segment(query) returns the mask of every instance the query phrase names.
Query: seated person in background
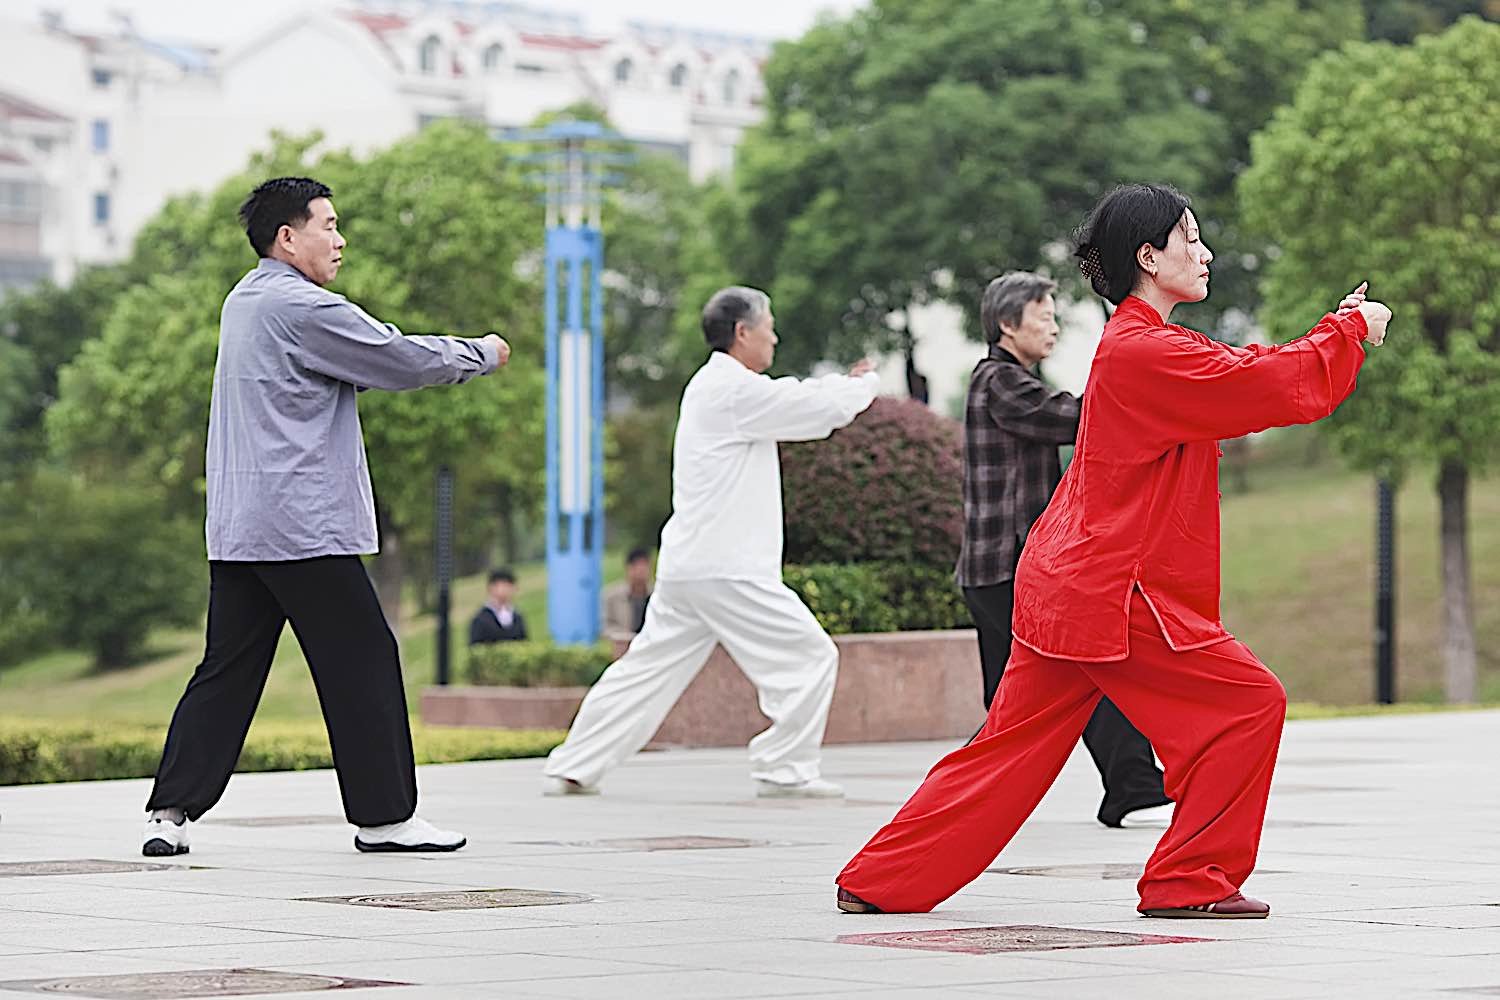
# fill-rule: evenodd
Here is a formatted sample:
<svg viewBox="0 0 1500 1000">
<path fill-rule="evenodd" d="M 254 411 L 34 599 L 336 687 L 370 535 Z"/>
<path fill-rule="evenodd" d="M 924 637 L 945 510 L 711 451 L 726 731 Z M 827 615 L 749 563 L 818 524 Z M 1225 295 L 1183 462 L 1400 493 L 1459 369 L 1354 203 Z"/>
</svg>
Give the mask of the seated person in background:
<svg viewBox="0 0 1500 1000">
<path fill-rule="evenodd" d="M 469 636 L 469 645 L 511 640 L 523 640 L 528 637 L 524 618 L 514 605 L 517 588 L 514 573 L 505 567 L 491 572 L 488 581 L 488 599 L 471 621 Z"/>
<path fill-rule="evenodd" d="M 644 548 L 637 548 L 629 551 L 625 561 L 625 578 L 606 589 L 604 599 L 605 634 L 610 637 L 635 635 L 640 632 L 644 624 L 647 604 L 652 594 L 652 572 L 650 551 Z"/>
</svg>

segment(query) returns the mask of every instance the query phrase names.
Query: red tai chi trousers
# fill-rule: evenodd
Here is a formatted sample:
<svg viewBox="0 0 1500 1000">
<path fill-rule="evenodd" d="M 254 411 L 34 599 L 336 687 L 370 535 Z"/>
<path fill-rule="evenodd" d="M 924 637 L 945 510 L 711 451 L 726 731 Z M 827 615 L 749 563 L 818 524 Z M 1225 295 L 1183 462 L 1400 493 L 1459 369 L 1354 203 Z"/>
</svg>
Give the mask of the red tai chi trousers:
<svg viewBox="0 0 1500 1000">
<path fill-rule="evenodd" d="M 1166 793 L 1176 804 L 1173 821 L 1147 863 L 1139 884 L 1140 910 L 1214 903 L 1237 892 L 1253 870 L 1285 714 L 1286 696 L 1280 681 L 1240 642 L 1230 639 L 1192 651 L 1174 652 L 1167 645 L 1140 590 L 1130 598 L 1130 655 L 1120 662 L 1088 663 L 1049 658 L 1017 643 L 982 731 L 972 743 L 943 757 L 896 816 L 849 862 L 836 880 L 840 886 L 887 912 L 926 912 L 983 873 L 1039 803 L 1072 752 L 1101 695 L 1109 698 L 1151 742 L 1164 767 Z"/>
</svg>

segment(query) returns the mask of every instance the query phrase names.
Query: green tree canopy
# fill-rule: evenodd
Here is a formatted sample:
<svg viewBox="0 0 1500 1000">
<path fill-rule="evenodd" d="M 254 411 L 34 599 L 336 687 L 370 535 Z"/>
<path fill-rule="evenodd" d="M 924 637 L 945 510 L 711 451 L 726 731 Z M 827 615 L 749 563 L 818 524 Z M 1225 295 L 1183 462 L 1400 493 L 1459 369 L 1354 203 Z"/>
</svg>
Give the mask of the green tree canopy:
<svg viewBox="0 0 1500 1000">
<path fill-rule="evenodd" d="M 778 353 L 784 366 L 797 370 L 826 355 L 849 359 L 866 349 L 901 345 L 904 338 L 887 327 L 887 315 L 926 301 L 946 298 L 973 312 L 985 283 L 1006 268 L 1044 266 L 1050 246 L 1068 235 L 1101 193 L 1118 180 L 1148 177 L 1195 189 L 1215 168 L 1213 154 L 1224 146 L 1223 121 L 1193 101 L 1192 82 L 1124 16 L 1090 0 L 1037 4 L 1021 0 L 877 0 L 846 19 L 824 22 L 797 42 L 778 47 L 766 70 L 767 120 L 743 146 L 736 180 L 745 204 L 744 238 L 733 261 L 749 280 L 772 292 L 786 336 Z"/>
<path fill-rule="evenodd" d="M 1265 280 L 1265 325 L 1281 338 L 1300 331 L 1350 287 L 1368 277 L 1371 295 L 1393 307 L 1395 316 L 1386 348 L 1374 352 L 1361 374 L 1359 391 L 1334 416 L 1329 428 L 1340 449 L 1357 465 L 1393 474 L 1436 460 L 1442 499 L 1444 579 L 1450 616 L 1446 650 L 1451 698 L 1473 698 L 1474 653 L 1469 605 L 1465 498 L 1469 472 L 1494 462 L 1500 419 L 1500 25 L 1469 18 L 1440 35 L 1424 37 L 1408 48 L 1382 43 L 1354 44 L 1317 62 L 1289 105 L 1254 142 L 1253 164 L 1240 185 L 1248 218 L 1280 248 Z"/>
</svg>

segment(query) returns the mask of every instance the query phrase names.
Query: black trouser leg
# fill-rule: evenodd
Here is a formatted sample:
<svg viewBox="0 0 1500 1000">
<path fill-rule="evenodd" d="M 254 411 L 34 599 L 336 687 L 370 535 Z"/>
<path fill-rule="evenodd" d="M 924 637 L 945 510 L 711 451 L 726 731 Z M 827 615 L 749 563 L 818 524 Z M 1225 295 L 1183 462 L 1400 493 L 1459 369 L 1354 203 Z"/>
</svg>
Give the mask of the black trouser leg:
<svg viewBox="0 0 1500 1000">
<path fill-rule="evenodd" d="M 977 630 L 980 648 L 984 705 L 988 711 L 1011 653 L 1012 637 L 1011 623 L 1013 604 L 1013 581 L 991 586 L 963 589 L 965 601 L 969 608 Z"/>
<path fill-rule="evenodd" d="M 1101 823 L 1111 827 L 1118 826 L 1127 812 L 1164 804 L 1170 801 L 1164 792 L 1162 771 L 1157 767 L 1150 743 L 1107 697 L 1100 701 L 1084 731 L 1083 740 L 1101 775 L 1105 793 L 1097 815 Z"/>
<path fill-rule="evenodd" d="M 276 599 L 259 580 L 250 564 L 211 562 L 209 604 L 204 658 L 195 671 L 173 715 L 147 809 L 181 808 L 194 821 L 219 801 L 233 771 L 263 689 L 285 620 Z"/>
<path fill-rule="evenodd" d="M 1106 792 L 1097 816 L 1106 826 L 1118 826 L 1125 813 L 1170 802 L 1164 792 L 1162 771 L 1157 767 L 1150 743 L 1106 697 L 1100 701 L 1084 731 L 1083 741 L 1100 772 Z M 991 586 L 964 589 L 964 595 L 979 632 L 986 708 L 990 706 L 1010 653 L 1012 639 L 1013 581 Z"/>
<path fill-rule="evenodd" d="M 358 556 L 340 556 L 285 563 L 258 563 L 259 575 L 284 609 L 311 669 L 329 736 L 346 816 L 356 826 L 378 826 L 402 821 L 414 814 L 417 797 L 413 750 L 397 645 L 367 574 Z"/>
</svg>

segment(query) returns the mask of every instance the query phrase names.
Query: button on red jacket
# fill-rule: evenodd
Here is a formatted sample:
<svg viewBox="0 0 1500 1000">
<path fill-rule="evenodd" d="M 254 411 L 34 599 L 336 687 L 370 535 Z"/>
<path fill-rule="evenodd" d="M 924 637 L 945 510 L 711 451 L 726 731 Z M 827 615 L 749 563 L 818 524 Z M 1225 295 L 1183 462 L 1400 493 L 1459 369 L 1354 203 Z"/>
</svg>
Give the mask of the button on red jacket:
<svg viewBox="0 0 1500 1000">
<path fill-rule="evenodd" d="M 1165 323 L 1152 306 L 1131 295 L 1107 322 L 1086 386 L 1076 452 L 1053 499 L 1028 536 L 1016 574 L 1013 628 L 1016 640 L 1045 656 L 1088 662 L 1118 661 L 1128 655 L 1128 609 L 1133 588 L 1140 586 L 1171 649 L 1186 651 L 1230 638 L 1220 619 L 1220 516 L 1218 496 L 1218 441 L 1273 427 L 1309 423 L 1327 416 L 1351 393 L 1364 358 L 1365 321 L 1361 314 L 1326 315 L 1309 334 L 1288 344 L 1242 348 L 1216 342 L 1197 332 Z"/>
</svg>

